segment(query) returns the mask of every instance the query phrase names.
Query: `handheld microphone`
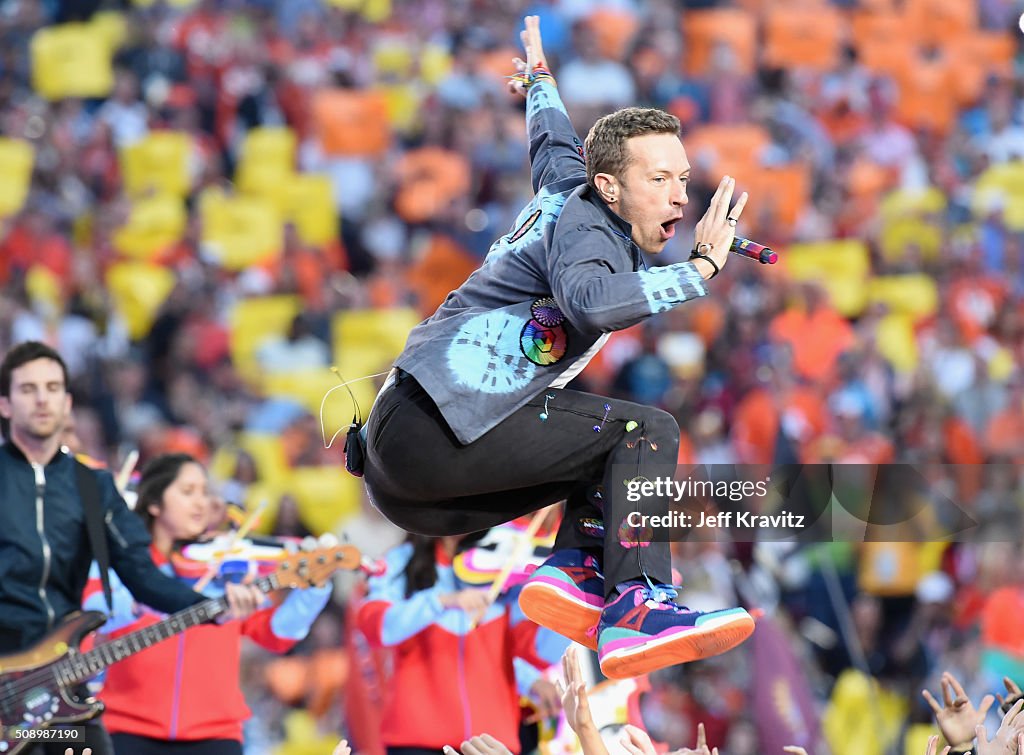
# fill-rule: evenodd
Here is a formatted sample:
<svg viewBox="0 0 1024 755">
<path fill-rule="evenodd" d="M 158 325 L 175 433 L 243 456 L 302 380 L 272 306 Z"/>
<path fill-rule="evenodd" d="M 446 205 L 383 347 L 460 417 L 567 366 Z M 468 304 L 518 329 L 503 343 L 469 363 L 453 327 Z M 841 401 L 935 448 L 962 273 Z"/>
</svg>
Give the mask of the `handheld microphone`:
<svg viewBox="0 0 1024 755">
<path fill-rule="evenodd" d="M 731 252 L 753 259 L 763 264 L 776 264 L 779 255 L 770 248 L 747 239 L 736 236 L 733 240 L 730 247 Z"/>
</svg>

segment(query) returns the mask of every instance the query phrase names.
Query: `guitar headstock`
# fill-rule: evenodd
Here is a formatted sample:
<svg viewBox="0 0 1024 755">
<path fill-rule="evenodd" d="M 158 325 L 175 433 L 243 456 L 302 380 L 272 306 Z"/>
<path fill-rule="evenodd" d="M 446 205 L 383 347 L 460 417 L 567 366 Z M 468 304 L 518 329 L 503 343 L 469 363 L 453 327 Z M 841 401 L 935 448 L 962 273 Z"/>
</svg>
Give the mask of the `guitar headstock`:
<svg viewBox="0 0 1024 755">
<path fill-rule="evenodd" d="M 361 552 L 353 545 L 340 545 L 331 547 L 321 547 L 306 551 L 301 551 L 282 557 L 275 571 L 280 588 L 302 588 L 324 585 L 335 570 L 342 569 L 358 569 L 361 563 Z"/>
</svg>

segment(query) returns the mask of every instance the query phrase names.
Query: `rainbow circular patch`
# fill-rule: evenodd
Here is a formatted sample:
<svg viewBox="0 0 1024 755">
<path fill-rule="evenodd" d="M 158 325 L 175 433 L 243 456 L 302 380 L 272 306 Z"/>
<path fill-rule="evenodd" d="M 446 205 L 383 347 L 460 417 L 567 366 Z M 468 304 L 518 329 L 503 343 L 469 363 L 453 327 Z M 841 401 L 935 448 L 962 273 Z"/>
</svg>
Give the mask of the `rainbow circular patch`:
<svg viewBox="0 0 1024 755">
<path fill-rule="evenodd" d="M 563 357 L 567 350 L 568 339 L 564 328 L 560 325 L 553 327 L 548 327 L 535 320 L 530 320 L 524 327 L 521 334 L 521 349 L 524 355 L 533 363 L 542 366 L 547 366 L 555 363 Z"/>
<path fill-rule="evenodd" d="M 552 297 L 547 297 L 536 300 L 531 306 L 531 317 L 543 326 L 553 328 L 563 324 L 565 320 L 565 316 L 558 306 L 556 300 Z"/>
</svg>

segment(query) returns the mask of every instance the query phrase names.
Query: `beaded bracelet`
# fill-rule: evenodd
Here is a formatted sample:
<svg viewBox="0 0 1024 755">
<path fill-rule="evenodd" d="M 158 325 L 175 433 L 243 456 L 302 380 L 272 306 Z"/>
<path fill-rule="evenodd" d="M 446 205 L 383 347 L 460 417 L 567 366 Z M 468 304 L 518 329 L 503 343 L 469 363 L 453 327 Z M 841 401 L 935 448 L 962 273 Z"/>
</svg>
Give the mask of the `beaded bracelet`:
<svg viewBox="0 0 1024 755">
<path fill-rule="evenodd" d="M 554 86 L 557 86 L 554 78 L 550 71 L 546 68 L 542 62 L 538 62 L 534 67 L 530 73 L 520 73 L 507 77 L 512 81 L 520 83 L 527 89 L 535 83 L 542 80 L 546 80 Z"/>
</svg>

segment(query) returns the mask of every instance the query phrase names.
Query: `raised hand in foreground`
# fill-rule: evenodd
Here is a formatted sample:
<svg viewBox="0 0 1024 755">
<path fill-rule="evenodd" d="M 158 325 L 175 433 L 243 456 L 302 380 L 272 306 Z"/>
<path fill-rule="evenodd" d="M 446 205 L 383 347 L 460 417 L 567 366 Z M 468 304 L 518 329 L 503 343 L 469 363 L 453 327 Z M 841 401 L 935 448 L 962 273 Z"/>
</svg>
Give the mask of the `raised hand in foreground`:
<svg viewBox="0 0 1024 755">
<path fill-rule="evenodd" d="M 926 752 L 925 755 L 939 755 L 938 750 L 938 742 L 939 736 L 934 735 L 929 738 L 926 748 Z M 949 755 L 951 748 L 952 747 L 948 745 L 942 749 L 941 755 Z"/>
<path fill-rule="evenodd" d="M 331 755 L 351 755 L 351 749 L 346 739 L 342 739 L 336 746 Z"/>
<path fill-rule="evenodd" d="M 1024 716 L 1020 713 L 1024 705 L 1024 700 L 1018 700 L 1003 717 L 1001 724 L 992 740 L 988 740 L 985 726 L 979 724 L 975 731 L 977 738 L 976 751 L 978 755 L 1015 755 L 1024 749 Z"/>
<path fill-rule="evenodd" d="M 556 682 L 561 698 L 563 710 L 568 724 L 576 734 L 585 755 L 609 755 L 592 716 L 587 695 L 586 685 L 579 662 L 577 647 L 571 644 L 562 657 L 562 667 L 563 679 Z"/>
<path fill-rule="evenodd" d="M 984 722 L 986 716 L 995 699 L 993 695 L 986 695 L 979 706 L 976 710 L 958 680 L 949 672 L 944 672 L 940 681 L 944 705 L 940 706 L 928 690 L 922 690 L 922 695 L 931 707 L 941 733 L 952 747 L 959 748 L 969 745 L 974 740 L 976 727 Z"/>
<path fill-rule="evenodd" d="M 512 755 L 511 751 L 503 744 L 487 733 L 471 738 L 463 742 L 460 746 L 461 755 Z M 445 755 L 458 755 L 458 751 L 446 744 L 443 749 Z"/>
</svg>

